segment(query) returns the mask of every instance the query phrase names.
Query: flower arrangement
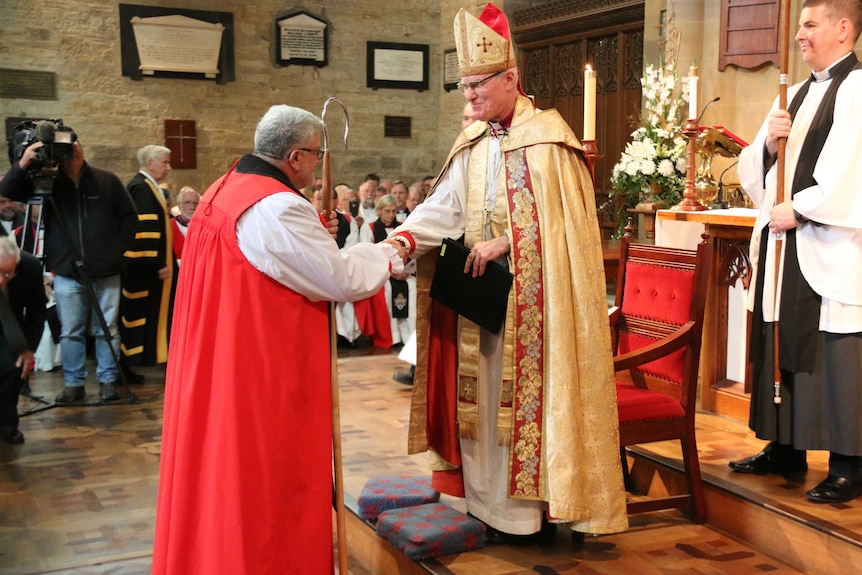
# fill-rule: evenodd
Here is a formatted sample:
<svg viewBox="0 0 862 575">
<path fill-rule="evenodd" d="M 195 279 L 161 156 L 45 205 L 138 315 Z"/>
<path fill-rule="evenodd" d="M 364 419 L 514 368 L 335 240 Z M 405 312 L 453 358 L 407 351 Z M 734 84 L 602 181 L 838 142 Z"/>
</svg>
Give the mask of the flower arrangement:
<svg viewBox="0 0 862 575">
<path fill-rule="evenodd" d="M 643 109 L 635 124 L 639 126 L 631 135 L 632 141 L 627 144 L 618 162 L 614 167 L 610 181 L 612 185 L 611 199 L 617 207 L 618 235 L 622 233 L 626 221 L 625 210 L 634 207 L 642 201 L 669 206 L 675 205 L 682 198 L 686 177 L 686 151 L 687 139 L 682 133 L 688 102 L 688 77 L 678 78 L 674 57 L 669 57 L 664 65 L 657 67 L 648 64 L 641 80 L 644 103 Z"/>
</svg>

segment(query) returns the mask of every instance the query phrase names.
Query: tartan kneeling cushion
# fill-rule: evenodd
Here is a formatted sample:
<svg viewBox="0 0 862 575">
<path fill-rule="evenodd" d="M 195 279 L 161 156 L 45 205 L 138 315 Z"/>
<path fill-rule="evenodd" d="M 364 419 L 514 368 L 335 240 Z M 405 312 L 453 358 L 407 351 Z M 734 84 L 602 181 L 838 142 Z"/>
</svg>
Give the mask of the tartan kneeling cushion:
<svg viewBox="0 0 862 575">
<path fill-rule="evenodd" d="M 431 488 L 431 476 L 385 475 L 370 479 L 363 488 L 358 501 L 360 519 L 375 521 L 380 513 L 387 510 L 439 502 L 440 493 Z"/>
<path fill-rule="evenodd" d="M 485 548 L 485 524 L 444 504 L 433 503 L 423 505 L 385 511 L 379 515 L 377 526 L 378 535 L 384 538 L 414 561 L 471 550 Z"/>
</svg>

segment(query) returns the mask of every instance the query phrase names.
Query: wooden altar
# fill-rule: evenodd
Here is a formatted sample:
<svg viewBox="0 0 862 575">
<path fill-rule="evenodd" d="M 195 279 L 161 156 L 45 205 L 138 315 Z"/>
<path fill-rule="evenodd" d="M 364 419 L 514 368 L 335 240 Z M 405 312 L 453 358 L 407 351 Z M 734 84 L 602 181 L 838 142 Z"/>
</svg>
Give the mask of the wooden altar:
<svg viewBox="0 0 862 575">
<path fill-rule="evenodd" d="M 750 314 L 743 307 L 751 275 L 751 267 L 748 255 L 749 242 L 757 210 L 742 208 L 726 209 L 691 212 L 664 210 L 657 211 L 656 230 L 656 244 L 689 249 L 694 249 L 707 223 L 714 249 L 705 311 L 700 374 L 700 402 L 703 410 L 744 422 L 748 422 L 751 378 L 747 363 L 747 338 Z"/>
</svg>

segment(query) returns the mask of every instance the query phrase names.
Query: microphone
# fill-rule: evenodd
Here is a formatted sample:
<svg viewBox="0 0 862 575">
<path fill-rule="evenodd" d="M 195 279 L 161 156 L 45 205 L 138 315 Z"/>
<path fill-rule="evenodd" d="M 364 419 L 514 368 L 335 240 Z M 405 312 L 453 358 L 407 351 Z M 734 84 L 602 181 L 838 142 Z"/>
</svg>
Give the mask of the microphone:
<svg viewBox="0 0 862 575">
<path fill-rule="evenodd" d="M 717 96 L 706 104 L 702 109 L 702 110 L 696 121 L 697 124 L 700 125 L 700 121 L 702 118 L 705 112 L 710 105 L 720 100 L 720 97 Z"/>
<path fill-rule="evenodd" d="M 722 171 L 718 180 L 718 188 L 715 202 L 708 207 L 711 209 L 727 209 L 729 206 L 729 202 L 725 201 L 723 195 L 723 178 L 727 171 L 738 164 L 739 160 L 738 159 L 730 164 Z"/>
<path fill-rule="evenodd" d="M 55 137 L 55 126 L 53 122 L 41 120 L 35 123 L 35 137 L 40 141 L 46 144 L 54 143 Z"/>
</svg>

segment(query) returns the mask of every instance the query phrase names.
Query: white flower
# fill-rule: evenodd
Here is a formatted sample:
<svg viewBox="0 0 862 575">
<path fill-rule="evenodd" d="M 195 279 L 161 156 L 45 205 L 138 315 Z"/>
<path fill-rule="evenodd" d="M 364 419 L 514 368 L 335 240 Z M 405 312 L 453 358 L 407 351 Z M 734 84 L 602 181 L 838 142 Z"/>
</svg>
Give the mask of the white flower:
<svg viewBox="0 0 862 575">
<path fill-rule="evenodd" d="M 655 163 L 651 160 L 647 159 L 643 159 L 640 164 L 640 170 L 643 174 L 648 176 L 654 174 L 656 170 Z"/>
<path fill-rule="evenodd" d="M 687 162 L 685 156 L 676 159 L 676 169 L 680 174 L 685 174 L 687 169 Z"/>
<path fill-rule="evenodd" d="M 658 167 L 658 171 L 660 175 L 667 177 L 672 176 L 675 168 L 674 162 L 666 158 L 660 161 Z"/>
</svg>

